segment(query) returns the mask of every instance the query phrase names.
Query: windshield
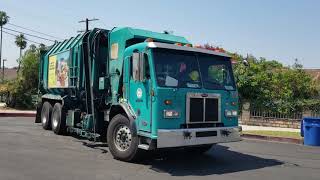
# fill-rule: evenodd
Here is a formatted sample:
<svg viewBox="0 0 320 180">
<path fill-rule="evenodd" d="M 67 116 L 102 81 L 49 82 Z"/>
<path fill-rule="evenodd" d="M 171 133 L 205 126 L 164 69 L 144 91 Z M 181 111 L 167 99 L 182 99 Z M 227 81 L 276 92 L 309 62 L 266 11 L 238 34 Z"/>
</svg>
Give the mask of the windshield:
<svg viewBox="0 0 320 180">
<path fill-rule="evenodd" d="M 209 55 L 205 54 L 163 49 L 154 49 L 154 60 L 156 75 L 158 86 L 163 87 L 169 87 L 192 88 L 202 88 L 202 86 L 207 89 L 219 89 L 234 90 L 235 88 L 231 64 L 229 58 L 213 55 Z"/>
</svg>

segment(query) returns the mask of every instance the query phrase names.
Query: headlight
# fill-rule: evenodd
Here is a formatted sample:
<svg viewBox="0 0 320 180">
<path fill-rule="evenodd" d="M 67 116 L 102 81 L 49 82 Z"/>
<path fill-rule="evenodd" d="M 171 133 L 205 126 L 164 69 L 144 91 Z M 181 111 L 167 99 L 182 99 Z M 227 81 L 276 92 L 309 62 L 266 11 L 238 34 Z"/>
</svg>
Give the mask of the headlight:
<svg viewBox="0 0 320 180">
<path fill-rule="evenodd" d="M 225 110 L 225 116 L 228 117 L 237 117 L 238 115 L 238 111 L 234 110 Z"/>
<path fill-rule="evenodd" d="M 238 116 L 238 111 L 234 110 L 232 110 L 232 116 Z"/>
<path fill-rule="evenodd" d="M 232 112 L 230 110 L 226 110 L 225 113 L 226 116 L 228 117 L 232 116 Z"/>
<path fill-rule="evenodd" d="M 164 118 L 175 118 L 179 117 L 179 112 L 174 110 L 164 110 Z"/>
</svg>

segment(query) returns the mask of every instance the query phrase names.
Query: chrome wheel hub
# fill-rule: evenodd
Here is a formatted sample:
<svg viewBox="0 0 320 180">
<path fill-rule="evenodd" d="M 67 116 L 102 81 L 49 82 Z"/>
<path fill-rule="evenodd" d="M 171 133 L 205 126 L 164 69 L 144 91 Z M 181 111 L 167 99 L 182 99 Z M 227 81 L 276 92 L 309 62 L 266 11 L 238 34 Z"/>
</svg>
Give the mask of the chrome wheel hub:
<svg viewBox="0 0 320 180">
<path fill-rule="evenodd" d="M 53 117 L 52 120 L 52 125 L 53 127 L 51 128 L 56 129 L 57 125 L 58 127 L 58 122 L 57 118 Z"/>
<path fill-rule="evenodd" d="M 47 121 L 47 119 L 44 115 L 42 118 L 42 124 L 45 124 Z"/>
<path fill-rule="evenodd" d="M 132 135 L 130 129 L 130 128 L 125 125 L 120 125 L 116 128 L 114 137 L 115 139 L 114 141 L 117 149 L 121 151 L 126 151 L 130 147 L 132 139 Z"/>
</svg>

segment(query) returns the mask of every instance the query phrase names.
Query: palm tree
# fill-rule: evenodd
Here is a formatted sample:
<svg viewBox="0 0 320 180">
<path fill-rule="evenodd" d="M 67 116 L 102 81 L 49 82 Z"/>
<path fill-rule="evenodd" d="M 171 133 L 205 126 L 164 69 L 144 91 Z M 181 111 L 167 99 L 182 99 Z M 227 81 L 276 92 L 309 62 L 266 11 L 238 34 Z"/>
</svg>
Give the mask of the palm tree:
<svg viewBox="0 0 320 180">
<path fill-rule="evenodd" d="M 16 38 L 15 43 L 20 49 L 20 54 L 17 72 L 19 72 L 20 68 L 22 54 L 22 50 L 26 48 L 27 44 L 26 38 L 25 38 L 23 34 L 19 34 L 21 35 L 17 35 Z"/>
<path fill-rule="evenodd" d="M 8 23 L 9 19 L 9 16 L 7 16 L 6 12 L 2 11 L 0 11 L 0 27 L 1 31 L 0 44 L 0 70 L 1 68 L 1 64 L 2 56 L 1 58 L 2 52 L 2 29 L 4 25 Z"/>
</svg>

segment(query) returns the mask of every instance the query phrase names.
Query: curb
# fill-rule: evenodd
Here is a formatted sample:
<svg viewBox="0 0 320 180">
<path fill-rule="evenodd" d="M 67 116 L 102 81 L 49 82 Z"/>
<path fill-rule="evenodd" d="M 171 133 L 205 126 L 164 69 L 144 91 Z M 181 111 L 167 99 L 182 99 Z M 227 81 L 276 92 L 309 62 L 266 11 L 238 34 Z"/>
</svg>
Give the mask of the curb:
<svg viewBox="0 0 320 180">
<path fill-rule="evenodd" d="M 0 117 L 35 117 L 36 115 L 36 113 L 22 113 L 24 112 L 18 113 L 20 112 L 14 113 L 9 112 L 11 113 L 1 112 L 0 113 Z"/>
<path fill-rule="evenodd" d="M 303 144 L 303 139 L 286 138 L 282 137 L 263 136 L 261 135 L 244 134 L 243 134 L 241 136 L 244 138 L 251 139 L 255 139 L 269 141 L 281 142 L 290 143 L 299 144 Z"/>
</svg>

